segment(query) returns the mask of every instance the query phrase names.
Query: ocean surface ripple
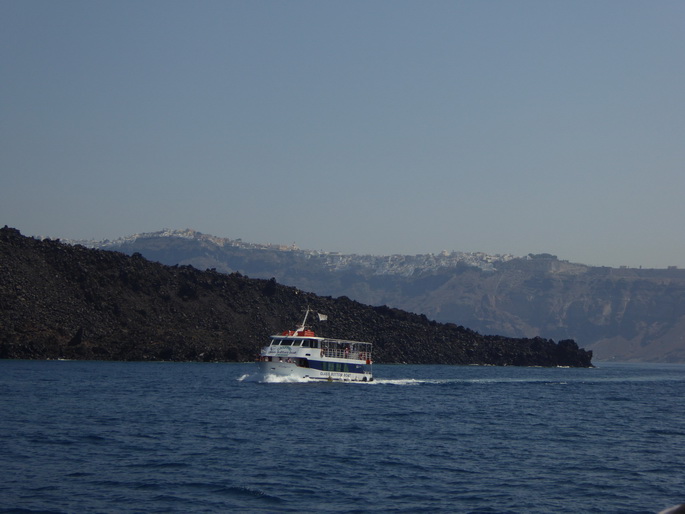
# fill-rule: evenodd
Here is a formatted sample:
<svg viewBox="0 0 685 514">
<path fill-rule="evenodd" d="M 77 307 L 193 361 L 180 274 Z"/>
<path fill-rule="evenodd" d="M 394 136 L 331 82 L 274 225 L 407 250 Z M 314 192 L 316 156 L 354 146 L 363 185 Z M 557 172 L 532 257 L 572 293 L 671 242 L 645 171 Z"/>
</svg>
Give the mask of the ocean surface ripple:
<svg viewBox="0 0 685 514">
<path fill-rule="evenodd" d="M 150 363 L 0 361 L 0 512 L 35 513 L 110 512 L 258 512 L 403 513 L 432 512 L 497 513 L 654 513 L 685 500 L 685 365 L 599 364 L 595 369 L 374 365 L 374 383 L 309 383 L 258 376 L 254 364 Z"/>
</svg>

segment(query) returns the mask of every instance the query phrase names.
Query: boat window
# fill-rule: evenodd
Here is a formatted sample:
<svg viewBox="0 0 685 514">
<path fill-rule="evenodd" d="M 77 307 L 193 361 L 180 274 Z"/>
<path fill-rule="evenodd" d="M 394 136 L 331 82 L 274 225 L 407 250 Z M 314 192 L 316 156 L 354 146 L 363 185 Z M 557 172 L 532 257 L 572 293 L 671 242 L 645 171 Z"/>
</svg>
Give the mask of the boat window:
<svg viewBox="0 0 685 514">
<path fill-rule="evenodd" d="M 303 340 L 302 343 L 302 347 L 310 348 L 310 344 L 309 340 Z"/>
<path fill-rule="evenodd" d="M 292 346 L 300 346 L 302 344 L 302 340 L 295 340 L 294 342 L 293 340 Z"/>
<path fill-rule="evenodd" d="M 311 341 L 311 348 L 318 348 L 319 346 L 319 342 L 317 341 Z"/>
</svg>

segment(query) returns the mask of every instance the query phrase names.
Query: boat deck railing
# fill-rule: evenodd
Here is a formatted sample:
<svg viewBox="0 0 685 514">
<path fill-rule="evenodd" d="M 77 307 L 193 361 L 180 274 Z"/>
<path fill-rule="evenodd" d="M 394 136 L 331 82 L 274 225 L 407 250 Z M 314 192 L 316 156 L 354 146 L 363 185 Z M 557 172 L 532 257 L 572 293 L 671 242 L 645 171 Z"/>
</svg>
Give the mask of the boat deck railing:
<svg viewBox="0 0 685 514">
<path fill-rule="evenodd" d="M 322 352 L 324 357 L 333 358 L 351 359 L 362 360 L 366 360 L 371 358 L 371 352 L 355 351 L 351 351 L 344 349 L 323 349 Z"/>
</svg>

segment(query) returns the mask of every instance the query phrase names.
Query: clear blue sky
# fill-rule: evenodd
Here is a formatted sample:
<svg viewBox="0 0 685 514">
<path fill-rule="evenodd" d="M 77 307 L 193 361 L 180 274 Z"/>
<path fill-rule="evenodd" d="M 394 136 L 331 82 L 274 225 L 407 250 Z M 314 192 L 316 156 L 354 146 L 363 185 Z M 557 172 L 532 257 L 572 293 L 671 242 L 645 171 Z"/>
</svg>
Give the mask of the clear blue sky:
<svg viewBox="0 0 685 514">
<path fill-rule="evenodd" d="M 349 253 L 412 254 L 450 250 L 524 254 L 547 252 L 575 262 L 606 266 L 685 267 L 685 1 L 536 1 L 172 1 L 70 1 L 0 0 L 0 221 L 29 235 L 59 238 L 112 238 L 165 228 L 193 228 L 201 232 L 253 242 L 295 243 L 301 248 Z"/>
</svg>

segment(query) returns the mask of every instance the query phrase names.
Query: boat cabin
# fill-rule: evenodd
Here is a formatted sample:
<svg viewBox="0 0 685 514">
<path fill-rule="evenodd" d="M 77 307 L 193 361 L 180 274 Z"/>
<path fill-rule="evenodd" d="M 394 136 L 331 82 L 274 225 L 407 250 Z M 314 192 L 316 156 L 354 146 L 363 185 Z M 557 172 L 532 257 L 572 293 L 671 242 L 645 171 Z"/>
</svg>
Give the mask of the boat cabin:
<svg viewBox="0 0 685 514">
<path fill-rule="evenodd" d="M 319 340 L 315 339 L 297 339 L 287 338 L 273 337 L 270 346 L 287 346 L 307 348 L 319 348 Z"/>
</svg>

